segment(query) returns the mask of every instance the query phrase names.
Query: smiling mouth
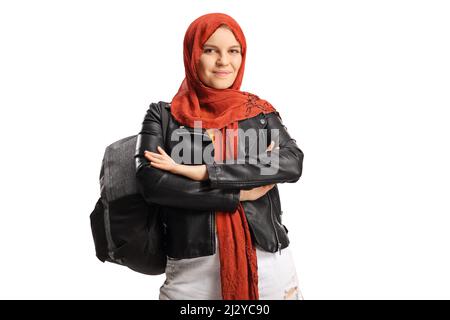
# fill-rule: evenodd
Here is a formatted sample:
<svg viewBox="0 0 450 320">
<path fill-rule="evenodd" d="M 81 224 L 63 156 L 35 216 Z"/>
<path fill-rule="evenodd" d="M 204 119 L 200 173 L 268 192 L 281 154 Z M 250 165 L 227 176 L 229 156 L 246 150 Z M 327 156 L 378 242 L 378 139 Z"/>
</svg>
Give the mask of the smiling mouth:
<svg viewBox="0 0 450 320">
<path fill-rule="evenodd" d="M 213 72 L 214 74 L 215 75 L 220 78 L 224 78 L 231 74 L 231 72 Z"/>
</svg>

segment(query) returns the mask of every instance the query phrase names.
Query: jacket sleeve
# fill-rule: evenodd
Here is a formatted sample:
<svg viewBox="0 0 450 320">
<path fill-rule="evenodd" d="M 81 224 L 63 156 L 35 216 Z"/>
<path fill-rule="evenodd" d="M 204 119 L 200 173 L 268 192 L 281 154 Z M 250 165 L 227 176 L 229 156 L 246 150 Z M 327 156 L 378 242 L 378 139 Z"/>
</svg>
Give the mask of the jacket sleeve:
<svg viewBox="0 0 450 320">
<path fill-rule="evenodd" d="M 269 184 L 282 183 L 293 183 L 298 181 L 302 173 L 302 167 L 304 155 L 297 145 L 295 140 L 290 136 L 277 112 L 273 112 L 266 115 L 269 143 L 273 138 L 270 132 L 278 132 L 279 144 L 276 144 L 279 148 L 266 153 L 258 155 L 254 161 L 249 161 L 249 157 L 246 155 L 244 163 L 234 163 L 230 164 L 224 163 L 215 163 L 207 164 L 207 169 L 210 183 L 213 188 L 219 188 L 226 189 L 230 188 L 249 189 Z M 266 159 L 271 161 L 260 161 L 267 154 Z M 271 166 L 271 170 L 267 169 Z"/>
<path fill-rule="evenodd" d="M 144 151 L 147 150 L 157 153 L 157 145 L 164 147 L 161 124 L 161 105 L 152 103 L 149 108 L 142 124 L 142 129 L 137 137 L 137 141 L 135 157 L 137 186 L 140 194 L 144 197 L 145 201 L 166 206 L 198 210 L 215 210 L 229 212 L 234 212 L 239 204 L 239 198 L 240 190 L 236 188 L 228 190 L 215 189 L 211 187 L 209 181 L 195 181 L 184 176 L 178 175 L 150 166 L 149 162 L 144 155 Z"/>
</svg>

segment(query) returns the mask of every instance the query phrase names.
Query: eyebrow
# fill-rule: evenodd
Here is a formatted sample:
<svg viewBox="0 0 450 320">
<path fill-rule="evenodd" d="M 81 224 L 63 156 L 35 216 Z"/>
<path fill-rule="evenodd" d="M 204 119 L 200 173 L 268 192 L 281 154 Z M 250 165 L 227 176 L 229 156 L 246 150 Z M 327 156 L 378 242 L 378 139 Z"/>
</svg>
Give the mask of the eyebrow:
<svg viewBox="0 0 450 320">
<path fill-rule="evenodd" d="M 208 44 L 206 44 L 202 47 L 211 47 L 218 48 L 217 46 Z M 234 48 L 236 47 L 240 49 L 241 48 L 240 45 L 235 45 L 228 47 L 230 48 Z"/>
</svg>

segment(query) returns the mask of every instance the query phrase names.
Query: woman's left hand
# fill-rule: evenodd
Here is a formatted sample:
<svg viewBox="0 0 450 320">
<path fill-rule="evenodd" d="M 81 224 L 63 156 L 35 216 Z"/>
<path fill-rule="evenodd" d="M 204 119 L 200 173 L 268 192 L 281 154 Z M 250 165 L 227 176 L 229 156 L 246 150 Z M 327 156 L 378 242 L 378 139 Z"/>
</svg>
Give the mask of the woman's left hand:
<svg viewBox="0 0 450 320">
<path fill-rule="evenodd" d="M 157 148 L 160 154 L 145 150 L 144 155 L 150 162 L 150 165 L 156 168 L 167 171 L 171 172 L 175 172 L 178 165 L 159 145 Z"/>
<path fill-rule="evenodd" d="M 174 174 L 181 175 L 191 179 L 195 181 L 200 181 L 207 180 L 209 176 L 207 170 L 206 165 L 189 165 L 179 164 L 174 161 L 162 148 L 158 146 L 157 148 L 160 154 L 148 151 L 144 151 L 144 156 L 150 161 L 150 165 L 156 168 L 170 172 Z"/>
</svg>

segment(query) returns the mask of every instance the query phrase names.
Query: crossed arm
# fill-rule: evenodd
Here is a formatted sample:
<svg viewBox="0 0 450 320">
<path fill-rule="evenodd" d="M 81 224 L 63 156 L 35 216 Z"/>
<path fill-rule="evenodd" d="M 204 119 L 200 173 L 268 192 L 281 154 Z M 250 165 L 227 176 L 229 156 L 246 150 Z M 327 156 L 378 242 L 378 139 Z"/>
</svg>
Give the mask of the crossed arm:
<svg viewBox="0 0 450 320">
<path fill-rule="evenodd" d="M 177 164 L 159 145 L 157 148 L 160 154 L 148 151 L 144 151 L 145 158 L 150 161 L 150 165 L 156 168 L 167 171 L 174 174 L 181 175 L 196 181 L 203 181 L 208 180 L 209 177 L 207 167 L 206 165 L 189 165 Z M 259 187 L 252 188 L 251 190 L 240 190 L 239 201 L 250 201 L 255 200 L 262 196 L 272 188 L 276 184 L 270 184 L 268 185 L 263 185 Z M 274 146 L 274 142 L 272 142 L 265 152 L 271 151 Z"/>
<path fill-rule="evenodd" d="M 266 151 L 277 152 L 278 160 L 276 173 L 269 176 L 260 175 L 260 170 L 266 165 L 260 162 L 239 164 L 224 164 L 188 165 L 178 164 L 161 148 L 163 144 L 161 131 L 160 106 L 156 104 L 152 104 L 146 114 L 141 131 L 138 136 L 138 142 L 136 152 L 136 171 L 139 190 L 147 201 L 169 206 L 188 208 L 200 210 L 211 210 L 234 211 L 240 201 L 254 200 L 272 188 L 275 183 L 294 182 L 301 178 L 303 153 L 297 146 L 294 140 L 290 137 L 280 119 L 275 113 L 268 117 L 268 127 L 279 129 L 280 145 L 273 150 L 274 146 L 272 142 Z"/>
</svg>

